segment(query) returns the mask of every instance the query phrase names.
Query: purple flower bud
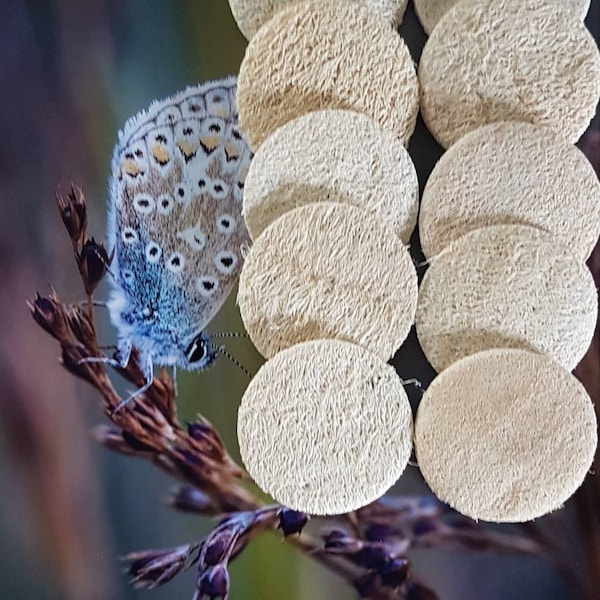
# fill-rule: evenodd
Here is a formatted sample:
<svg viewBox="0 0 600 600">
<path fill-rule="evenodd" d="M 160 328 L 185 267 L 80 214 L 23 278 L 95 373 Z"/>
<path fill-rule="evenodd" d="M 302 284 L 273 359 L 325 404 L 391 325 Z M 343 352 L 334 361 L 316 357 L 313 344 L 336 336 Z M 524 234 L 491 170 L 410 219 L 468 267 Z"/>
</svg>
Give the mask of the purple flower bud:
<svg viewBox="0 0 600 600">
<path fill-rule="evenodd" d="M 226 561 L 234 540 L 228 531 L 226 529 L 208 538 L 207 538 L 203 544 L 201 555 L 201 561 L 204 566 L 213 566 Z"/>
<path fill-rule="evenodd" d="M 222 564 L 217 564 L 201 571 L 198 576 L 197 585 L 198 599 L 206 597 L 212 600 L 219 598 L 225 599 L 229 591 L 229 575 L 226 565 Z"/>
<path fill-rule="evenodd" d="M 189 485 L 185 485 L 179 487 L 170 498 L 170 504 L 177 509 L 186 512 L 192 512 L 198 514 L 214 514 L 216 509 L 209 497 L 203 492 Z"/>
<path fill-rule="evenodd" d="M 323 536 L 324 542 L 324 550 L 333 554 L 353 554 L 359 551 L 363 547 L 363 543 L 344 531 L 335 529 Z"/>
<path fill-rule="evenodd" d="M 279 521 L 278 528 L 281 529 L 284 536 L 288 536 L 294 534 L 300 534 L 307 523 L 310 517 L 305 513 L 282 507 L 278 512 Z"/>
<path fill-rule="evenodd" d="M 378 569 L 383 585 L 395 588 L 399 587 L 406 581 L 410 564 L 408 560 L 403 558 L 394 558 L 387 561 Z"/>
<path fill-rule="evenodd" d="M 356 564 L 368 568 L 368 569 L 377 568 L 389 560 L 389 549 L 383 544 L 364 544 L 364 546 L 349 558 Z"/>
</svg>

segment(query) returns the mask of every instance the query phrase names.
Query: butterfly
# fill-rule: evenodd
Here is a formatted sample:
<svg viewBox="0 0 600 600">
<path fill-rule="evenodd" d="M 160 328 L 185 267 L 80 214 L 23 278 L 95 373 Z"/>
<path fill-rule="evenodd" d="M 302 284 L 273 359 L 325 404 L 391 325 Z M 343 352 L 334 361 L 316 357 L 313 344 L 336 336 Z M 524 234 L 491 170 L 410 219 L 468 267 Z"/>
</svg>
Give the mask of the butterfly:
<svg viewBox="0 0 600 600">
<path fill-rule="evenodd" d="M 129 119 L 119 134 L 112 161 L 107 233 L 107 243 L 114 251 L 111 273 L 112 289 L 107 304 L 111 320 L 117 329 L 118 340 L 114 363 L 126 367 L 135 346 L 145 378 L 144 386 L 132 394 L 124 403 L 151 386 L 154 364 L 197 370 L 205 369 L 216 359 L 217 351 L 204 329 L 225 302 L 235 283 L 241 268 L 243 248 L 251 242 L 241 213 L 244 183 L 252 155 L 238 127 L 235 76 L 191 87 L 166 99 L 153 102 L 150 107 Z"/>
</svg>

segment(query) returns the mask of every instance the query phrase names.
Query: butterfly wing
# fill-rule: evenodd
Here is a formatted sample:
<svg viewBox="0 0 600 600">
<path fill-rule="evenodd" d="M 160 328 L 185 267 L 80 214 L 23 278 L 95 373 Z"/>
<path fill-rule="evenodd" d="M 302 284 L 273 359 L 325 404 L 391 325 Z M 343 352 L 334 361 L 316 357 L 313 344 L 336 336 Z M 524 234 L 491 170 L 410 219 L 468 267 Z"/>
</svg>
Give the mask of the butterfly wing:
<svg viewBox="0 0 600 600">
<path fill-rule="evenodd" d="M 225 301 L 234 286 L 242 264 L 242 248 L 251 241 L 241 214 L 244 181 L 252 155 L 238 129 L 235 99 L 235 77 L 189 88 L 166 100 L 154 103 L 149 109 L 130 119 L 121 133 L 113 158 L 108 233 L 109 242 L 115 249 L 115 284 L 132 315 L 129 333 L 137 346 L 147 344 L 149 350 L 158 364 L 174 364 L 172 346 L 184 346 L 187 340 L 206 326 Z"/>
</svg>

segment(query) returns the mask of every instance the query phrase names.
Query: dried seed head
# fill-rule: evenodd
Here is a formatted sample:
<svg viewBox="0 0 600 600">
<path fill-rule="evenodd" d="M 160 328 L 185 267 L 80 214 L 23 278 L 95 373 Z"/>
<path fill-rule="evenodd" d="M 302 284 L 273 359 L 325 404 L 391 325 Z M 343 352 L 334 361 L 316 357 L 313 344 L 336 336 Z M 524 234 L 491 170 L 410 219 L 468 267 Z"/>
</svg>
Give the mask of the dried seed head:
<svg viewBox="0 0 600 600">
<path fill-rule="evenodd" d="M 229 555 L 233 544 L 237 538 L 237 536 L 232 537 L 229 531 L 225 530 L 213 536 L 207 538 L 203 544 L 201 552 L 201 557 L 202 567 L 213 566 L 227 561 Z"/>
<path fill-rule="evenodd" d="M 229 574 L 227 568 L 224 564 L 219 564 L 209 567 L 201 572 L 198 577 L 196 593 L 193 600 L 201 600 L 206 597 L 211 600 L 218 598 L 226 599 L 229 591 Z"/>
<path fill-rule="evenodd" d="M 72 306 L 67 314 L 68 323 L 71 330 L 76 339 L 87 347 L 93 347 L 96 342 L 96 333 L 92 322 L 86 310 L 79 306 Z"/>
<path fill-rule="evenodd" d="M 58 190 L 56 194 L 56 202 L 63 222 L 70 236 L 74 248 L 78 248 L 84 241 L 86 236 L 87 222 L 87 214 L 84 194 L 80 188 L 72 184 L 66 199 Z"/>
<path fill-rule="evenodd" d="M 363 546 L 363 542 L 357 539 L 346 532 L 341 530 L 335 529 L 323 536 L 324 542 L 324 548 L 326 552 L 333 554 L 353 554 L 359 551 Z"/>
<path fill-rule="evenodd" d="M 301 512 L 286 508 L 281 508 L 278 512 L 279 522 L 278 527 L 286 537 L 293 534 L 300 534 L 310 518 L 306 513 Z"/>
<path fill-rule="evenodd" d="M 91 295 L 104 276 L 112 258 L 108 256 L 107 252 L 103 244 L 97 242 L 93 239 L 86 240 L 77 258 L 78 265 L 81 277 L 87 294 Z"/>
<path fill-rule="evenodd" d="M 186 565 L 187 560 L 190 554 L 195 548 L 193 545 L 185 545 L 177 547 L 166 549 L 144 551 L 132 553 L 124 557 L 130 564 L 127 571 L 131 578 L 131 583 L 138 587 L 149 588 L 153 588 L 163 584 L 170 580 L 182 570 Z"/>
<path fill-rule="evenodd" d="M 388 560 L 379 567 L 378 569 L 383 585 L 394 588 L 401 586 L 407 580 L 410 563 L 406 558 L 395 558 Z"/>
<path fill-rule="evenodd" d="M 103 367 L 97 363 L 86 363 L 81 361 L 89 356 L 84 347 L 70 343 L 61 343 L 62 354 L 61 361 L 64 368 L 74 375 L 84 380 L 93 385 L 98 383 L 96 375 L 97 371 Z"/>
<path fill-rule="evenodd" d="M 169 504 L 178 510 L 185 512 L 192 512 L 196 514 L 213 514 L 216 512 L 214 504 L 206 494 L 198 489 L 191 486 L 184 485 L 177 488 L 169 498 Z"/>
<path fill-rule="evenodd" d="M 47 297 L 43 297 L 38 293 L 36 299 L 32 302 L 28 302 L 29 309 L 36 323 L 57 340 L 64 343 L 70 339 L 66 313 L 64 305 L 60 302 L 53 289 L 51 292 Z"/>
<path fill-rule="evenodd" d="M 362 548 L 348 558 L 354 563 L 360 566 L 370 569 L 379 568 L 390 559 L 390 549 L 384 544 L 364 544 Z"/>
</svg>

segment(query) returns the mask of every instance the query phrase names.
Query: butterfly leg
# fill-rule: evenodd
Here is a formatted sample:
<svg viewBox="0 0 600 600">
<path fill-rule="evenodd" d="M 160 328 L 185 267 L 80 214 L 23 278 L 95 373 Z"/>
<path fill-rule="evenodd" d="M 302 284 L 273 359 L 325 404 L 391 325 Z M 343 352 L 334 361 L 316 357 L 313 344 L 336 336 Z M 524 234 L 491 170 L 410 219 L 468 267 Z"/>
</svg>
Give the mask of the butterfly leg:
<svg viewBox="0 0 600 600">
<path fill-rule="evenodd" d="M 78 364 L 91 363 L 98 363 L 107 364 L 113 367 L 123 369 L 128 365 L 132 350 L 132 345 L 130 341 L 125 339 L 120 339 L 114 357 L 100 356 L 89 356 L 81 359 Z"/>
<path fill-rule="evenodd" d="M 151 386 L 153 382 L 153 364 L 151 355 L 149 354 L 142 357 L 142 370 L 145 382 L 141 387 L 134 391 L 127 397 L 120 402 L 111 412 L 115 413 L 119 411 L 131 401 L 148 390 Z M 129 352 L 131 352 L 131 344 L 129 344 Z M 127 361 L 129 360 L 129 356 L 127 356 Z"/>
</svg>

